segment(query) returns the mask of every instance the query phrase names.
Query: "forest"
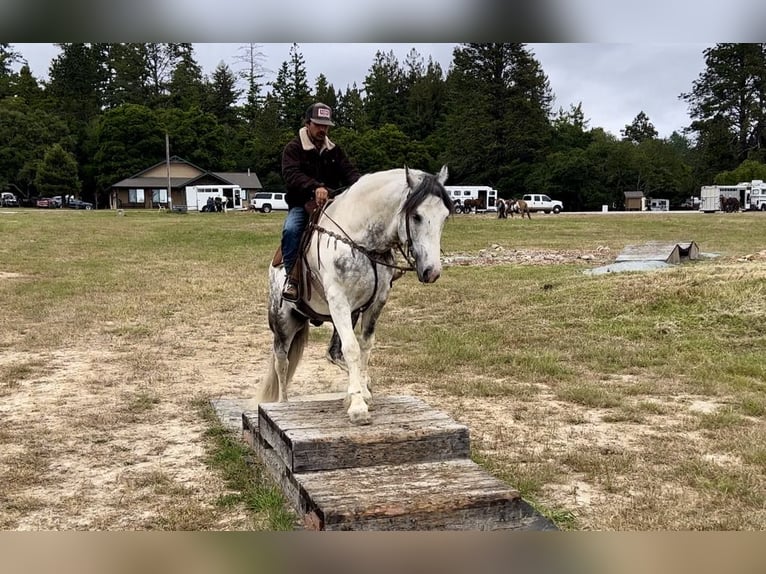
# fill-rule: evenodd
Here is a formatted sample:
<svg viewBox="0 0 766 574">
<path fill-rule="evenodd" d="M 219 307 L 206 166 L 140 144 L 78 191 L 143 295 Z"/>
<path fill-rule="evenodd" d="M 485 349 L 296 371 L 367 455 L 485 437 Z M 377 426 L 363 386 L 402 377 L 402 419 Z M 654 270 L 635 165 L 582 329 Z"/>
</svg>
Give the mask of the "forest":
<svg viewBox="0 0 766 574">
<path fill-rule="evenodd" d="M 165 159 L 167 134 L 173 154 L 209 171 L 254 171 L 268 191 L 281 189 L 280 158 L 282 147 L 293 137 L 309 104 L 318 99 L 334 107 L 336 124 L 331 137 L 344 148 L 362 173 L 407 165 L 435 172 L 445 163 L 450 167 L 450 183 L 492 185 L 503 199 L 541 192 L 563 201 L 567 210 L 599 210 L 605 204 L 621 210 L 625 191 L 642 191 L 646 197 L 667 198 L 675 208 L 708 183 L 727 184 L 766 178 L 766 44 L 722 43 L 704 50 L 705 69 L 681 97 L 688 105 L 690 124 L 682 130 L 662 139 L 642 109 L 617 137 L 588 121 L 580 104 L 553 110 L 554 97 L 545 71 L 523 43 L 468 43 L 456 45 L 449 70 L 413 49 L 401 63 L 392 52 L 378 51 L 359 85 L 335 87 L 322 75 L 309 80 L 300 46 L 294 43 L 272 82 L 266 82 L 259 44 L 241 45 L 238 72 L 224 62 L 205 76 L 190 43 L 61 43 L 45 80 L 34 77 L 20 52 L 11 44 L 0 44 L 0 187 L 25 198 L 72 194 L 105 207 L 110 185 Z"/>
</svg>

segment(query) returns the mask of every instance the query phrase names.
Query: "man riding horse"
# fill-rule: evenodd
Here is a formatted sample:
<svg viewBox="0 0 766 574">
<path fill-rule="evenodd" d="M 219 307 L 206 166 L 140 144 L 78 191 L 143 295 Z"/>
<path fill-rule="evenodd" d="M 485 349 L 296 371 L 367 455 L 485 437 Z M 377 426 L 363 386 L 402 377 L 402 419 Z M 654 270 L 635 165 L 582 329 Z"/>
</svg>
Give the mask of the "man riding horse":
<svg viewBox="0 0 766 574">
<path fill-rule="evenodd" d="M 282 294 L 284 299 L 293 302 L 298 300 L 300 295 L 298 278 L 294 272 L 302 235 L 309 219 L 307 204 L 315 203 L 315 207 L 321 208 L 327 201 L 331 190 L 349 186 L 359 179 L 360 175 L 341 148 L 327 137 L 329 129 L 333 125 L 331 108 L 324 103 L 314 103 L 307 109 L 303 126 L 295 137 L 285 146 L 282 156 L 282 173 L 286 186 L 286 201 L 288 205 L 288 213 L 284 222 L 281 243 L 283 260 L 287 276 Z"/>
</svg>

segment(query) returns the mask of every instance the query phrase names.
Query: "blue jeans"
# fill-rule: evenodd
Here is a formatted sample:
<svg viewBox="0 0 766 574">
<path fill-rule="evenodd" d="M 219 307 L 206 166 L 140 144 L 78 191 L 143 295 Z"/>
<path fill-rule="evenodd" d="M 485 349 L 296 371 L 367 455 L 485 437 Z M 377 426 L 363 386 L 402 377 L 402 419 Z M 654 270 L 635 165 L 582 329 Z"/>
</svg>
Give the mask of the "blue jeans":
<svg viewBox="0 0 766 574">
<path fill-rule="evenodd" d="M 289 274 L 298 258 L 301 238 L 309 218 L 308 214 L 302 206 L 290 208 L 286 217 L 283 227 L 281 245 L 283 261 L 286 273 Z"/>
</svg>

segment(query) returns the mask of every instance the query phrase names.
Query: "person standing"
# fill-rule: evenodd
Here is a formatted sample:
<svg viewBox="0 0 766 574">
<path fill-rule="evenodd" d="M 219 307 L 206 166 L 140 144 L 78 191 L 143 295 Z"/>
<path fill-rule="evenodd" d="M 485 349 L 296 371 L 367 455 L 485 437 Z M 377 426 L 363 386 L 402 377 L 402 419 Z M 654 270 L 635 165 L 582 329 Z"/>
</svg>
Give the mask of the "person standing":
<svg viewBox="0 0 766 574">
<path fill-rule="evenodd" d="M 332 119 L 332 108 L 318 101 L 307 108 L 303 126 L 295 137 L 284 147 L 282 155 L 282 176 L 285 182 L 288 211 L 283 227 L 281 242 L 282 257 L 286 274 L 286 279 L 282 294 L 283 299 L 293 302 L 300 298 L 299 279 L 293 272 L 298 258 L 302 234 L 308 224 L 309 216 L 306 205 L 313 201 L 319 209 L 326 203 L 332 191 L 353 185 L 361 176 L 341 147 L 330 140 L 327 135 L 330 127 L 335 125 Z"/>
</svg>

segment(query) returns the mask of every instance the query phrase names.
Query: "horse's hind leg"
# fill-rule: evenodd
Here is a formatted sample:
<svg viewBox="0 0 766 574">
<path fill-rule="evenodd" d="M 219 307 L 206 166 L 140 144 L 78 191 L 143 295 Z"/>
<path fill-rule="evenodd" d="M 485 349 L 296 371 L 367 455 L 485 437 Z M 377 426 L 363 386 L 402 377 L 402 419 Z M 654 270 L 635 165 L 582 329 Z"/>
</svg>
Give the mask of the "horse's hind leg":
<svg viewBox="0 0 766 574">
<path fill-rule="evenodd" d="M 336 328 L 333 326 L 333 332 L 326 354 L 326 358 L 328 361 L 346 371 L 349 371 L 343 355 L 341 341 Z M 352 313 L 352 327 L 356 326 L 359 315 L 358 311 L 357 312 Z"/>
</svg>

